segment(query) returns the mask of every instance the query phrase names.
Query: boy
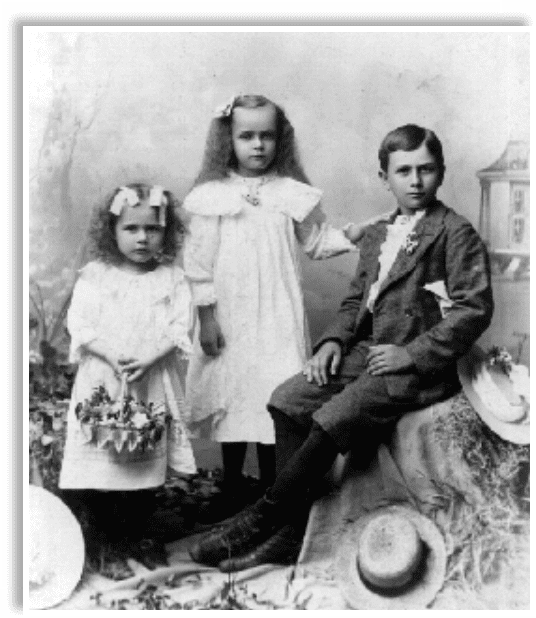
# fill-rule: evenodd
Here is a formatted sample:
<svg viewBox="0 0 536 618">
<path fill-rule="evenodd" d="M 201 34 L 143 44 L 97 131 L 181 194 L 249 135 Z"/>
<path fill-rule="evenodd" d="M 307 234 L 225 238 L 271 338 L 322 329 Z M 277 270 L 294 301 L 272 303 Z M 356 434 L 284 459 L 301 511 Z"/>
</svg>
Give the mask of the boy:
<svg viewBox="0 0 536 618">
<path fill-rule="evenodd" d="M 289 548 L 298 544 L 299 532 L 311 500 L 309 491 L 330 468 L 338 454 L 352 449 L 371 454 L 404 413 L 447 399 L 460 389 L 455 364 L 490 325 L 493 309 L 489 260 L 484 244 L 468 221 L 435 199 L 445 171 L 441 142 L 432 131 L 410 124 L 388 133 L 379 149 L 380 177 L 395 199 L 398 207 L 391 219 L 371 225 L 364 233 L 357 271 L 335 321 L 325 330 L 303 372 L 277 387 L 268 405 L 276 430 L 277 478 L 264 497 L 195 545 L 190 552 L 194 560 L 218 566 L 228 572 L 264 562 L 276 562 L 289 556 Z M 448 311 L 443 311 L 430 287 L 447 295 Z"/>
</svg>

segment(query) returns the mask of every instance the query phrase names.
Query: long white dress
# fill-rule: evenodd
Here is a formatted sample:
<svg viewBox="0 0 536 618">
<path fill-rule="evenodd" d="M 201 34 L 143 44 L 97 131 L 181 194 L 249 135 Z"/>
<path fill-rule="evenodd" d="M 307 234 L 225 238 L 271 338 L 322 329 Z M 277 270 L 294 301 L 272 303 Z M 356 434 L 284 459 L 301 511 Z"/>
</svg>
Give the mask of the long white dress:
<svg viewBox="0 0 536 618">
<path fill-rule="evenodd" d="M 68 315 L 68 329 L 71 335 L 71 362 L 79 363 L 67 419 L 67 436 L 59 486 L 65 489 L 92 489 L 125 490 L 156 487 L 164 483 L 167 465 L 180 473 L 195 473 L 196 469 L 193 453 L 186 428 L 187 414 L 182 385 L 185 370 L 178 353 L 187 354 L 191 353 L 191 342 L 188 336 L 192 314 L 191 294 L 182 269 L 174 265 L 161 265 L 151 272 L 139 273 L 128 271 L 99 262 L 90 262 L 83 268 L 75 287 Z M 103 384 L 114 400 L 119 394 L 120 382 L 109 365 L 100 359 L 85 352 L 83 345 L 101 341 L 114 348 L 118 355 L 135 358 L 163 349 L 173 342 L 178 352 L 169 354 L 149 369 L 140 380 L 132 384 L 129 392 L 140 401 L 157 403 L 166 400 L 173 418 L 170 427 L 155 449 L 136 456 L 126 463 L 110 449 L 101 449 L 86 443 L 74 411 L 76 404 L 91 396 L 92 389 Z"/>
<path fill-rule="evenodd" d="M 199 435 L 220 442 L 246 441 L 274 444 L 275 437 L 272 419 L 266 409 L 271 393 L 279 384 L 301 370 L 310 352 L 310 345 L 303 298 L 298 250 L 299 244 L 311 259 L 321 259 L 357 249 L 342 232 L 329 226 L 320 205 L 321 190 L 291 179 L 275 176 L 246 178 L 233 173 L 228 178 L 199 185 L 186 198 L 183 205 L 191 216 L 188 234 L 185 241 L 184 269 L 191 284 L 194 306 L 216 304 L 216 313 L 226 344 L 219 356 L 210 358 L 201 351 L 197 329 L 194 340 L 194 350 L 187 373 L 186 394 L 194 431 Z"/>
</svg>

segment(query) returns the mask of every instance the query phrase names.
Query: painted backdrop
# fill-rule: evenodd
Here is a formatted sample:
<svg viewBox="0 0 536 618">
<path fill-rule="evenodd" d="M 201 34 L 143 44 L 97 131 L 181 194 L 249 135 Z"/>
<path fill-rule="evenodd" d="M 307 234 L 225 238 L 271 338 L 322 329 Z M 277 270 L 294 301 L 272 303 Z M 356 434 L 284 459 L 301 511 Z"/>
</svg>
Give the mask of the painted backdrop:
<svg viewBox="0 0 536 618">
<path fill-rule="evenodd" d="M 394 127 L 411 122 L 431 127 L 443 141 L 448 174 L 438 196 L 477 225 L 481 190 L 475 173 L 499 158 L 509 140 L 529 140 L 529 33 L 496 32 L 365 32 L 305 33 L 101 32 L 61 33 L 26 31 L 24 73 L 27 80 L 30 171 L 30 272 L 34 299 L 31 326 L 35 341 L 44 336 L 54 345 L 62 339 L 64 306 L 76 267 L 85 260 L 83 240 L 91 207 L 116 186 L 138 180 L 163 184 L 183 199 L 198 170 L 212 109 L 238 93 L 261 93 L 283 105 L 294 125 L 304 166 L 312 182 L 324 191 L 324 210 L 335 225 L 362 220 L 393 207 L 377 176 L 377 150 L 383 135 Z M 355 266 L 355 257 L 343 256 L 326 262 L 304 263 L 306 300 L 313 337 L 321 330 L 343 296 Z M 514 331 L 528 332 L 528 287 L 513 286 L 515 292 L 498 290 L 502 316 L 512 314 L 512 322 L 489 334 L 494 343 L 515 346 Z M 521 355 L 528 362 L 528 345 Z"/>
</svg>

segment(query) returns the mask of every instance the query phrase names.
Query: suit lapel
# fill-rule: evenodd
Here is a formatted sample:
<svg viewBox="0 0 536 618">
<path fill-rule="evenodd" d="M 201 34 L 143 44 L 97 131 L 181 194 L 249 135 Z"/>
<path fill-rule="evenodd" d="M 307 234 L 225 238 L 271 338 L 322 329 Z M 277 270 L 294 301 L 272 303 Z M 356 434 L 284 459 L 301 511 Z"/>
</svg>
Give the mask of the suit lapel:
<svg viewBox="0 0 536 618">
<path fill-rule="evenodd" d="M 364 316 L 368 312 L 367 301 L 371 284 L 377 280 L 379 269 L 379 258 L 381 247 L 386 238 L 388 222 L 379 222 L 366 229 L 364 237 L 361 242 L 360 255 L 358 264 L 357 277 L 358 280 L 364 281 L 363 299 L 356 320 L 356 328 L 359 328 Z"/>
<path fill-rule="evenodd" d="M 408 252 L 403 246 L 399 251 L 392 267 L 389 273 L 380 288 L 379 295 L 381 294 L 394 283 L 403 277 L 413 269 L 443 229 L 443 220 L 446 210 L 441 202 L 436 202 L 435 206 L 430 206 L 426 214 L 416 224 L 413 235 L 417 243 L 416 249 L 412 252 Z"/>
<path fill-rule="evenodd" d="M 359 271 L 366 273 L 366 288 L 364 292 L 364 299 L 368 298 L 368 292 L 372 283 L 377 280 L 379 268 L 379 257 L 381 250 L 381 246 L 385 240 L 387 232 L 387 222 L 380 222 L 367 229 L 361 245 L 361 249 L 359 263 Z"/>
</svg>

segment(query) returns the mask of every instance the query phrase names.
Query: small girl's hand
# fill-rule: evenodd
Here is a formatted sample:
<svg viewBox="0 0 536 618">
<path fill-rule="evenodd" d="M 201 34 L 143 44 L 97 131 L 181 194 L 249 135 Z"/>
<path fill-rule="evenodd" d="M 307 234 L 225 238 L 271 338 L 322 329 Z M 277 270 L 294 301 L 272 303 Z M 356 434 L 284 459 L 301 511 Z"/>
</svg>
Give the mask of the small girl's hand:
<svg viewBox="0 0 536 618">
<path fill-rule="evenodd" d="M 124 365 L 135 360 L 134 358 L 127 358 L 120 356 L 119 358 L 113 357 L 109 357 L 106 359 L 108 363 L 112 368 L 116 377 L 120 379 L 122 372 L 123 374 L 123 369 Z"/>
<path fill-rule="evenodd" d="M 140 379 L 153 363 L 153 359 L 123 359 L 119 361 L 121 365 L 121 369 L 122 373 L 128 373 L 127 382 L 133 382 Z"/>
</svg>

